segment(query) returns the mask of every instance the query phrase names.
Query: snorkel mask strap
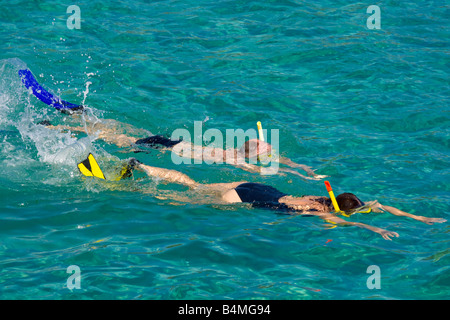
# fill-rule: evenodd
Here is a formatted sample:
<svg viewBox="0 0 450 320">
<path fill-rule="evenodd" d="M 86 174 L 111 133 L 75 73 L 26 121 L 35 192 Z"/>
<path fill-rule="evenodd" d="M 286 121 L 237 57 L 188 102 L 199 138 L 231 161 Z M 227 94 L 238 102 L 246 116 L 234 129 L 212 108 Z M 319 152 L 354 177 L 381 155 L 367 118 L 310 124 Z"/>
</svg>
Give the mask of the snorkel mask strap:
<svg viewBox="0 0 450 320">
<path fill-rule="evenodd" d="M 354 214 L 358 213 L 362 213 L 366 214 L 372 212 L 372 208 L 370 207 L 366 208 L 362 207 L 362 209 L 348 214 L 343 213 L 344 216 L 349 217 Z"/>
</svg>

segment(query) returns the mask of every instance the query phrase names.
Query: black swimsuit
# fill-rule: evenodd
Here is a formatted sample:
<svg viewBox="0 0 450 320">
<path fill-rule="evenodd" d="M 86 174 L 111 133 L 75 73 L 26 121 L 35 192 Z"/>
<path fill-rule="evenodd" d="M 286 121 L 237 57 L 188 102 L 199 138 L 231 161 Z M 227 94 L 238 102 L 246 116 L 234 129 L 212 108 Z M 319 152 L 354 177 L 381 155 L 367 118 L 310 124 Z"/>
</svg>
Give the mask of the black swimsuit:
<svg viewBox="0 0 450 320">
<path fill-rule="evenodd" d="M 140 139 L 135 142 L 135 144 L 139 145 L 143 145 L 147 146 L 151 148 L 158 149 L 162 147 L 170 148 L 181 142 L 181 140 L 175 140 L 175 141 L 160 135 L 154 135 L 156 136 L 151 136 L 146 138 Z"/>
<path fill-rule="evenodd" d="M 243 183 L 236 187 L 235 189 L 241 200 L 243 202 L 252 204 L 252 206 L 260 208 L 266 208 L 284 211 L 292 211 L 292 209 L 288 206 L 279 202 L 279 199 L 287 195 L 287 194 L 281 192 L 273 187 L 257 183 Z"/>
</svg>

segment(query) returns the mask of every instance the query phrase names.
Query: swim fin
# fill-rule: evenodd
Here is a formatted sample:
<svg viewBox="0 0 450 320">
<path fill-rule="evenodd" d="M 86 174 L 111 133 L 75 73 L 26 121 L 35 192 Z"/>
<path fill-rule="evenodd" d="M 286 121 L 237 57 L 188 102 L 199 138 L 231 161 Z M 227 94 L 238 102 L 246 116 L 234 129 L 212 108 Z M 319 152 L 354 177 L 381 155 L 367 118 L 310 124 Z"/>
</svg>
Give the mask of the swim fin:
<svg viewBox="0 0 450 320">
<path fill-rule="evenodd" d="M 18 73 L 21 78 L 22 82 L 27 89 L 31 89 L 32 93 L 40 100 L 48 105 L 53 107 L 63 113 L 70 114 L 75 113 L 79 113 L 83 112 L 84 108 L 82 105 L 78 105 L 65 101 L 54 95 L 49 92 L 40 85 L 29 69 L 18 70 Z"/>
<path fill-rule="evenodd" d="M 130 165 L 127 164 L 123 166 L 119 174 L 114 180 L 115 181 L 120 181 L 120 180 L 132 177 L 132 167 L 131 169 Z"/>
<path fill-rule="evenodd" d="M 131 178 L 133 174 L 133 170 L 135 169 L 138 164 L 141 164 L 141 162 L 134 158 L 133 158 L 129 160 L 128 163 L 123 166 L 118 177 L 115 179 L 113 180 L 117 181 L 128 178 Z"/>
<path fill-rule="evenodd" d="M 78 164 L 78 167 L 81 173 L 86 176 L 91 176 L 106 180 L 106 179 L 96 160 L 92 154 L 90 153 L 88 157 L 83 161 Z M 138 164 L 142 163 L 134 158 L 132 158 L 127 164 L 122 167 L 120 172 L 118 176 L 111 181 L 117 181 L 128 178 L 132 177 L 132 172 Z"/>
<path fill-rule="evenodd" d="M 78 168 L 83 175 L 87 176 L 91 176 L 106 180 L 106 179 L 103 173 L 93 155 L 90 152 L 89 156 L 85 160 L 78 164 Z"/>
</svg>

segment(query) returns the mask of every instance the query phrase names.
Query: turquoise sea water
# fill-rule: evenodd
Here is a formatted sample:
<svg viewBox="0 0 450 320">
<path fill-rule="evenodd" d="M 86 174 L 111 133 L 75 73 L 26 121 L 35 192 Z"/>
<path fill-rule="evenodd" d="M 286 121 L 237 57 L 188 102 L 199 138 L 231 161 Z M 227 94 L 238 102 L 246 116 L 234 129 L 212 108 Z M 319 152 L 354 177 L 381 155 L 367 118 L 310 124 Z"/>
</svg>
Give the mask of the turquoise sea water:
<svg viewBox="0 0 450 320">
<path fill-rule="evenodd" d="M 431 225 L 385 213 L 353 216 L 351 220 L 398 232 L 401 237 L 388 241 L 368 230 L 352 227 L 331 227 L 319 218 L 282 215 L 241 205 L 200 204 L 192 191 L 145 177 L 113 183 L 81 178 L 75 164 L 87 151 L 63 157 L 54 156 L 77 141 L 67 132 L 54 132 L 36 124 L 45 119 L 61 124 L 73 121 L 29 95 L 21 84 L 16 71 L 23 66 L 30 68 L 40 83 L 70 102 L 87 105 L 100 122 L 110 118 L 156 133 L 169 134 L 181 127 L 193 133 L 194 121 L 203 121 L 203 129 L 254 129 L 260 120 L 265 128 L 280 130 L 280 154 L 317 169 L 317 173 L 327 175 L 336 193 L 354 192 L 364 201 L 375 200 L 414 214 L 448 219 L 450 146 L 449 89 L 449 7 L 446 1 L 383 2 L 369 3 L 341 1 L 92 1 L 63 4 L 59 1 L 3 1 L 0 12 L 0 166 L 0 299 L 449 299 L 450 291 L 449 223 Z M 306 181 L 294 175 L 262 176 L 225 165 L 190 164 L 174 165 L 168 152 L 135 153 L 96 140 L 88 148 L 102 159 L 103 165 L 134 157 L 147 164 L 178 170 L 203 183 L 231 182 L 244 180 L 265 183 L 292 195 L 327 195 L 322 181 Z M 366 25 L 370 3 L 381 8 L 381 29 L 369 30 Z M 68 5 L 77 4 L 81 11 L 81 29 L 67 29 Z M 80 290 L 67 288 L 68 266 L 79 266 L 81 274 Z M 379 266 L 381 289 L 369 289 L 367 268 L 372 265 Z M 193 200 L 184 202 L 166 199 L 171 190 Z"/>
</svg>

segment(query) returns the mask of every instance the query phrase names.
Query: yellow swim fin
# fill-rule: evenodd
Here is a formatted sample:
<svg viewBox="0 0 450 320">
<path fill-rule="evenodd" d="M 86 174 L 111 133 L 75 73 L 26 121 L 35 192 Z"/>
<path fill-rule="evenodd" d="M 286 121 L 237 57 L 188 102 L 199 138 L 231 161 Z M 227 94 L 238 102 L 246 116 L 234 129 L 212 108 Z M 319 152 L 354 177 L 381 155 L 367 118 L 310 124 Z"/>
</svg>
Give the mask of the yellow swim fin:
<svg viewBox="0 0 450 320">
<path fill-rule="evenodd" d="M 93 155 L 90 153 L 88 157 L 85 160 L 78 164 L 78 167 L 81 173 L 86 176 L 91 176 L 106 180 L 104 175 Z"/>
<path fill-rule="evenodd" d="M 119 174 L 114 180 L 114 181 L 118 181 L 123 179 L 130 178 L 133 176 L 133 171 L 141 162 L 134 158 L 131 158 L 128 162 L 121 167 L 121 170 Z"/>
<path fill-rule="evenodd" d="M 120 172 L 117 177 L 114 178 L 113 181 L 120 181 L 120 180 L 132 177 L 132 170 L 133 168 L 128 164 L 124 164 L 126 165 L 123 165 Z"/>
</svg>

